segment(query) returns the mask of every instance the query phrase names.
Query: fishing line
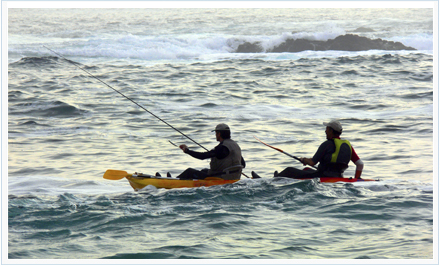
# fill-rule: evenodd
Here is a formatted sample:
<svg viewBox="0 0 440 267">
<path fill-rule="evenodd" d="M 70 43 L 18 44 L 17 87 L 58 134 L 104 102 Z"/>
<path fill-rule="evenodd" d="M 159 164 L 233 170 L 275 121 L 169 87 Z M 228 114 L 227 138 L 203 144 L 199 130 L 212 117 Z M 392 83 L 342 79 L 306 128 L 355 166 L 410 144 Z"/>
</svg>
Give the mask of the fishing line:
<svg viewBox="0 0 440 267">
<path fill-rule="evenodd" d="M 69 60 L 60 54 L 45 46 L 42 46 L 45 48 L 67 61 L 88 74 L 90 77 L 94 78 L 121 95 L 122 96 L 153 116 L 173 129 L 199 146 L 207 151 L 210 151 L 204 147 L 200 144 L 185 134 L 168 123 L 136 102 L 122 93 L 89 72 L 83 68 L 77 63 Z"/>
</svg>

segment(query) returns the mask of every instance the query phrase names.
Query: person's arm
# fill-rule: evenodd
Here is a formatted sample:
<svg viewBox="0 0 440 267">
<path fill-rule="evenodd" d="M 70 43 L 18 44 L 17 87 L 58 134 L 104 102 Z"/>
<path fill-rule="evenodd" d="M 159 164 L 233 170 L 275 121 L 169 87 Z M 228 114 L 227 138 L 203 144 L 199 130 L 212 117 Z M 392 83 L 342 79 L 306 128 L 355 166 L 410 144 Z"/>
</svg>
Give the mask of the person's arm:
<svg viewBox="0 0 440 267">
<path fill-rule="evenodd" d="M 314 162 L 312 158 L 300 158 L 300 162 L 304 164 L 302 165 L 308 165 L 313 166 L 317 163 L 315 162 Z"/>
<path fill-rule="evenodd" d="M 360 159 L 355 162 L 356 167 L 355 178 L 358 179 L 361 177 L 362 172 L 364 165 L 363 161 Z"/>
<path fill-rule="evenodd" d="M 222 159 L 229 155 L 229 149 L 226 147 L 220 144 L 221 145 L 216 146 L 213 150 L 205 152 L 198 152 L 190 150 L 186 145 L 182 145 L 178 146 L 183 150 L 183 152 L 195 158 L 202 160 L 215 157 Z"/>
<path fill-rule="evenodd" d="M 333 144 L 332 141 L 327 141 L 323 143 L 322 143 L 318 149 L 313 157 L 314 158 L 300 158 L 301 163 L 305 164 L 303 165 L 308 165 L 313 166 L 317 164 L 322 158 L 325 154 L 326 150 L 332 147 Z"/>
<path fill-rule="evenodd" d="M 353 147 L 352 149 L 352 153 L 351 160 L 356 166 L 355 177 L 355 179 L 359 179 L 361 176 L 363 170 L 364 164 L 362 160 L 359 157 L 355 151 Z"/>
<path fill-rule="evenodd" d="M 185 151 L 183 151 L 187 154 L 197 159 L 203 160 L 206 159 L 215 157 L 215 152 L 213 150 L 205 152 L 200 152 L 192 151 L 188 149 Z"/>
</svg>

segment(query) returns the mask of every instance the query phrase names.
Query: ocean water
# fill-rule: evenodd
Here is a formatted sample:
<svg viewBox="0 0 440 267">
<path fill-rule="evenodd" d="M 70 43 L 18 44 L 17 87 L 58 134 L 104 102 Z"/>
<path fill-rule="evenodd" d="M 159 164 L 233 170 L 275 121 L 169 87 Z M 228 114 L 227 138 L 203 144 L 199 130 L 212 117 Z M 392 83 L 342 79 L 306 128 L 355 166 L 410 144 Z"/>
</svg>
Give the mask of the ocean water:
<svg viewBox="0 0 440 267">
<path fill-rule="evenodd" d="M 184 259 L 216 259 L 215 263 L 237 260 L 241 263 L 296 263 L 311 260 L 339 260 L 360 263 L 388 263 L 395 259 L 408 264 L 437 261 L 435 194 L 437 174 L 435 156 L 437 110 L 434 103 L 438 93 L 434 88 L 433 8 L 271 9 L 158 8 L 106 9 L 41 9 L 9 8 L 8 13 L 8 102 L 7 185 L 7 196 L 2 197 L 7 203 L 7 261 L 13 263 L 29 259 L 32 264 L 54 260 L 118 263 L 129 258 L 143 263 L 161 263 Z M 240 143 L 247 165 L 243 173 L 258 172 L 263 179 L 243 179 L 233 185 L 170 190 L 148 187 L 135 193 L 126 180 L 113 181 L 101 178 L 108 168 L 153 174 L 170 172 L 175 176 L 188 167 L 205 168 L 210 162 L 193 159 L 168 142 L 186 144 L 199 152 L 203 149 L 70 63 L 78 63 L 84 69 L 206 147 L 211 148 L 217 144 L 211 130 L 219 123 L 230 124 L 233 139 Z M 321 184 L 313 180 L 273 179 L 273 172 L 289 166 L 302 167 L 296 160 L 258 143 L 254 136 L 293 155 L 311 157 L 325 138 L 323 122 L 339 118 L 344 128 L 343 136 L 350 141 L 365 164 L 363 178 L 381 179 L 377 182 Z M 293 37 L 325 41 L 348 33 L 402 43 L 418 50 L 318 51 L 306 51 L 295 53 L 234 53 L 243 42 L 258 42 L 267 50 Z M 352 163 L 345 176 L 353 176 L 355 168 Z M 64 56 L 68 61 L 51 52 L 49 48 Z"/>
</svg>

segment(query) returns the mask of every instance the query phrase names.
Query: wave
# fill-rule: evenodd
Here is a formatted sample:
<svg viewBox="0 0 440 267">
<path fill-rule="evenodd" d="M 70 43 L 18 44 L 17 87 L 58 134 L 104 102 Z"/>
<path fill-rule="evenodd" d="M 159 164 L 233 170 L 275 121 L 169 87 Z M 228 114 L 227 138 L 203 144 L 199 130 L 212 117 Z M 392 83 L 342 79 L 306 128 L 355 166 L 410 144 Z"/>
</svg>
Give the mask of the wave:
<svg viewBox="0 0 440 267">
<path fill-rule="evenodd" d="M 340 198 L 346 194 L 357 194 L 361 190 L 367 189 L 373 192 L 394 191 L 398 189 L 407 190 L 417 190 L 423 192 L 432 192 L 432 184 L 421 184 L 423 183 L 389 179 L 368 183 L 357 183 L 348 185 L 341 183 L 330 186 L 326 184 L 321 184 L 315 180 L 298 180 L 287 178 L 270 178 L 271 174 L 259 179 L 243 179 L 235 184 L 207 187 L 172 189 L 157 189 L 151 185 L 134 193 L 127 180 L 113 181 L 102 179 L 66 178 L 42 175 L 12 175 L 8 181 L 9 192 L 8 193 L 9 199 L 16 199 L 20 201 L 24 199 L 45 199 L 52 197 L 58 197 L 60 201 L 78 200 L 83 197 L 89 198 L 94 197 L 98 203 L 102 202 L 103 194 L 108 197 L 117 198 L 118 202 L 125 202 L 130 203 L 132 197 L 151 195 L 157 197 L 157 201 L 173 202 L 182 198 L 191 198 L 196 194 L 207 198 L 200 198 L 199 202 L 206 204 L 221 203 L 225 204 L 235 201 L 247 201 L 251 199 L 258 200 L 262 203 L 269 201 L 276 201 L 294 195 L 313 192 L 323 196 L 338 194 Z M 349 186 L 349 192 L 341 192 L 339 186 Z M 250 194 L 243 198 L 244 191 Z"/>
<path fill-rule="evenodd" d="M 429 251 L 432 240 L 431 228 L 432 224 L 432 184 L 389 182 L 326 185 L 311 181 L 296 182 L 291 179 L 262 179 L 258 181 L 250 179 L 231 185 L 199 188 L 162 190 L 134 193 L 125 180 L 125 187 L 118 181 L 88 181 L 81 179 L 63 179 L 52 177 L 33 177 L 9 178 L 8 212 L 9 226 L 9 258 L 20 259 L 84 258 L 127 259 L 228 258 L 262 258 L 259 245 L 263 239 L 271 249 L 263 254 L 268 258 L 291 258 L 310 257 L 316 257 L 316 239 L 325 241 L 322 246 L 327 247 L 342 240 L 365 237 L 365 229 L 350 228 L 353 222 L 362 225 L 387 223 L 393 229 L 409 220 L 422 229 L 421 235 L 426 239 L 419 246 Z M 378 257 L 369 252 L 371 244 L 388 254 L 388 245 L 399 241 L 411 244 L 420 240 L 419 236 L 402 240 L 401 236 L 411 236 L 400 234 L 393 240 L 393 232 L 380 227 L 382 237 L 391 239 L 389 244 L 376 243 L 376 236 L 356 254 L 351 253 L 338 255 L 345 258 Z M 108 246 L 102 249 L 104 243 L 107 239 L 132 244 L 135 250 L 125 251 L 116 246 Z M 287 229 L 299 229 L 292 239 L 285 239 Z M 228 254 L 231 244 L 230 240 L 238 242 L 233 242 L 234 250 Z M 185 243 L 176 243 L 176 240 L 185 240 Z M 310 242 L 310 236 L 317 237 Z M 294 243 L 299 239 L 300 245 Z M 297 251 L 299 255 L 291 255 Z M 176 238 L 170 240 L 170 235 Z"/>
<path fill-rule="evenodd" d="M 48 117 L 62 117 L 60 118 L 69 117 L 73 117 L 80 116 L 88 112 L 78 108 L 74 106 L 64 102 L 60 101 L 53 101 L 51 102 L 40 102 L 20 103 L 9 107 L 9 115 L 32 114 L 33 116 Z"/>
<path fill-rule="evenodd" d="M 296 33 L 282 33 L 278 35 L 266 36 L 248 35 L 235 36 L 220 34 L 191 34 L 154 36 L 132 35 L 132 34 L 107 37 L 92 37 L 88 40 L 80 39 L 73 41 L 58 44 L 49 38 L 47 46 L 69 58 L 79 57 L 120 59 L 149 60 L 153 61 L 160 60 L 177 60 L 208 59 L 222 57 L 238 57 L 239 47 L 248 44 L 258 44 L 261 49 L 249 52 L 284 52 L 288 50 L 275 50 L 290 40 L 305 40 L 309 42 L 325 42 L 346 35 L 345 31 L 341 31 L 336 31 L 311 33 L 304 32 Z M 408 36 L 400 36 L 384 39 L 382 43 L 401 43 L 405 46 L 420 50 L 432 50 L 433 45 L 432 34 L 421 33 Z M 51 51 L 39 45 L 16 45 L 10 44 L 9 49 L 9 58 L 13 60 L 24 55 L 29 58 L 33 56 L 40 57 L 46 57 L 46 60 L 53 60 Z M 360 38 L 368 38 L 360 35 L 354 35 Z M 367 47 L 362 49 L 371 49 Z"/>
<path fill-rule="evenodd" d="M 72 63 L 77 65 L 80 64 L 67 59 L 63 59 L 59 57 L 55 56 L 46 56 L 42 57 L 24 57 L 17 61 L 10 64 L 11 66 L 18 67 L 24 66 L 31 67 L 31 66 L 38 67 L 46 66 L 47 67 L 59 67 L 59 64 L 67 64 Z"/>
</svg>

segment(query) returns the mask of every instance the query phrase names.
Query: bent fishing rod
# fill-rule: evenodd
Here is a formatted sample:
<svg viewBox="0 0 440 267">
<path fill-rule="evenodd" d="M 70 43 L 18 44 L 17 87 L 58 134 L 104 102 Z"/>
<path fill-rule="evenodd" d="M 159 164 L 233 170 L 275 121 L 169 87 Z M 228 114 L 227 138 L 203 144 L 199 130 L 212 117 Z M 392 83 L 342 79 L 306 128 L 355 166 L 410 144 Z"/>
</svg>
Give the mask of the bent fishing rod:
<svg viewBox="0 0 440 267">
<path fill-rule="evenodd" d="M 302 163 L 303 163 L 300 158 L 299 158 L 288 153 L 278 148 L 272 146 L 266 143 L 265 143 L 256 137 L 255 136 L 253 137 L 261 143 L 282 153 L 295 159 L 301 162 Z M 315 166 L 310 166 L 312 167 L 316 169 L 318 168 Z"/>
<path fill-rule="evenodd" d="M 91 77 L 94 78 L 113 90 L 118 93 L 122 96 L 153 116 L 173 129 L 199 146 L 207 151 L 209 151 L 209 150 L 202 146 L 202 145 L 195 141 L 191 138 L 165 121 L 136 102 L 122 93 L 111 86 L 97 77 L 92 74 L 88 71 L 83 68 L 77 63 L 70 60 L 69 60 L 60 54 L 49 48 L 45 46 L 42 46 L 58 56 L 80 69 L 86 73 Z"/>
</svg>

